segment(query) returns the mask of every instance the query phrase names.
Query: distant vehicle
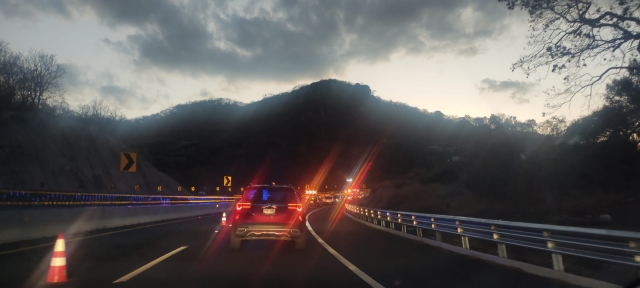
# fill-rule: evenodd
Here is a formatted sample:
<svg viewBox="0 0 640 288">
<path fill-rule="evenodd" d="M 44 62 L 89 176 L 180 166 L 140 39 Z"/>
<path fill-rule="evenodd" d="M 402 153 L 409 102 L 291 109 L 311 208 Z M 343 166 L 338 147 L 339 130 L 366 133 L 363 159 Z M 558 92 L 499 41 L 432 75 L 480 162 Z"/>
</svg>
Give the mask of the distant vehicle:
<svg viewBox="0 0 640 288">
<path fill-rule="evenodd" d="M 335 196 L 334 198 L 335 202 L 340 202 L 341 198 L 341 196 L 337 195 L 339 196 Z"/>
<path fill-rule="evenodd" d="M 308 206 L 311 207 L 318 207 L 320 205 L 318 197 L 314 195 L 310 196 L 308 196 L 307 201 Z"/>
<path fill-rule="evenodd" d="M 327 204 L 333 204 L 334 202 L 334 197 L 330 195 L 329 195 L 322 196 L 322 200 L 321 198 L 322 203 Z"/>
<path fill-rule="evenodd" d="M 235 208 L 228 217 L 231 230 L 230 245 L 231 249 L 239 249 L 243 240 L 286 240 L 295 241 L 296 249 L 304 249 L 306 245 L 306 235 L 307 229 L 305 224 L 306 212 L 295 191 L 291 186 L 261 185 L 253 185 L 246 189 L 240 200 L 235 204 Z"/>
</svg>

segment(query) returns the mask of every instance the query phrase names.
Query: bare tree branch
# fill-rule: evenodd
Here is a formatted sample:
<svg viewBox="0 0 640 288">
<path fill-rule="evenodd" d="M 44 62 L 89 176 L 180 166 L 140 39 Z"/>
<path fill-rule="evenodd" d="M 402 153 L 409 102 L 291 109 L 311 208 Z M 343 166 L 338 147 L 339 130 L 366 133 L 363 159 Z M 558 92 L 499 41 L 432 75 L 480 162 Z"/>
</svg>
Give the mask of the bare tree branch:
<svg viewBox="0 0 640 288">
<path fill-rule="evenodd" d="M 587 0 L 497 0 L 506 4 L 509 9 L 521 8 L 529 13 L 529 40 L 527 44 L 530 52 L 513 64 L 512 70 L 520 69 L 528 76 L 535 73 L 541 68 L 563 76 L 564 89 L 554 88 L 547 90 L 547 106 L 552 113 L 573 101 L 576 96 L 584 97 L 590 104 L 590 100 L 609 75 L 617 75 L 621 72 L 628 72 L 630 68 L 629 62 L 637 60 L 640 56 L 640 6 L 634 1 L 610 1 L 609 5 L 602 5 L 601 1 Z"/>
</svg>

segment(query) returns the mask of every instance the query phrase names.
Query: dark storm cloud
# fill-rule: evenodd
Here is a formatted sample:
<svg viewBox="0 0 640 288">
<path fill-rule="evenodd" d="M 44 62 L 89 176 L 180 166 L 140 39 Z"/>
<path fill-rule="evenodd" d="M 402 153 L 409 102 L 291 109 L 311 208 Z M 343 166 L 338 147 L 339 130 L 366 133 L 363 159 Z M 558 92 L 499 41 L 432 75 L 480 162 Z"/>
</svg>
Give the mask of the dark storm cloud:
<svg viewBox="0 0 640 288">
<path fill-rule="evenodd" d="M 70 17 L 72 14 L 68 1 L 62 0 L 0 0 L 0 13 L 7 18 L 33 18 L 39 12 L 45 12 L 58 14 L 64 17 Z"/>
<path fill-rule="evenodd" d="M 531 102 L 525 97 L 539 84 L 529 82 L 509 80 L 503 81 L 498 81 L 490 78 L 486 78 L 481 81 L 479 88 L 480 92 L 493 92 L 500 93 L 505 92 L 509 93 L 509 97 L 517 104 L 522 104 Z"/>
<path fill-rule="evenodd" d="M 136 1 L 112 0 L 68 0 L 69 6 L 90 8 L 99 19 L 111 27 L 125 26 L 134 28 L 135 32 L 122 39 L 102 39 L 106 45 L 133 58 L 138 68 L 151 67 L 188 74 L 221 75 L 228 78 L 248 78 L 272 80 L 291 80 L 297 78 L 320 77 L 332 70 L 339 70 L 354 62 L 374 63 L 384 61 L 397 52 L 419 55 L 434 55 L 438 53 L 453 53 L 463 56 L 476 55 L 486 40 L 501 34 L 506 28 L 504 21 L 508 11 L 496 1 L 450 0 L 418 0 L 396 1 L 371 0 L 293 1 L 257 1 L 243 7 L 236 1 L 193 1 L 145 0 Z"/>
</svg>

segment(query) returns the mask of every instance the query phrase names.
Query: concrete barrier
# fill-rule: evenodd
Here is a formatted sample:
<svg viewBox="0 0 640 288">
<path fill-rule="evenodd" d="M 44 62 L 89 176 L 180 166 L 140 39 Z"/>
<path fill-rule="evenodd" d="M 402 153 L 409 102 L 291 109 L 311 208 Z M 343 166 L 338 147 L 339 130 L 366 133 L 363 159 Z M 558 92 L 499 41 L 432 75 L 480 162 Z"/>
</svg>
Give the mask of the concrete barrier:
<svg viewBox="0 0 640 288">
<path fill-rule="evenodd" d="M 195 204 L 185 205 L 112 207 L 29 209 L 0 211 L 0 243 L 12 242 L 54 236 L 61 232 L 69 234 L 107 228 L 159 221 L 207 214 L 226 211 L 230 208 L 231 203 L 220 203 L 218 204 Z"/>
</svg>

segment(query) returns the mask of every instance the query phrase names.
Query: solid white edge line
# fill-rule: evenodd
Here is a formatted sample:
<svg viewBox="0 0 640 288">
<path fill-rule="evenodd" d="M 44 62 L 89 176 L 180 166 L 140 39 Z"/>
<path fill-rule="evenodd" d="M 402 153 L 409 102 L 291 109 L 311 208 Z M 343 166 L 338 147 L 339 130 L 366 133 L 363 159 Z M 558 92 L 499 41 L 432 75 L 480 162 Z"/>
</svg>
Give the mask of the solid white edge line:
<svg viewBox="0 0 640 288">
<path fill-rule="evenodd" d="M 113 283 L 124 282 L 129 280 L 139 274 L 150 268 L 155 265 L 171 256 L 187 248 L 189 246 L 183 246 L 179 248 L 145 265 L 126 275 L 118 279 L 111 283 Z"/>
<path fill-rule="evenodd" d="M 314 231 L 309 223 L 309 216 L 320 209 L 317 209 L 307 214 L 306 221 L 306 225 L 309 231 L 320 244 L 330 253 L 338 260 L 368 284 L 372 287 L 381 288 L 385 287 L 366 274 L 361 270 L 351 263 L 331 247 L 318 235 Z M 329 208 L 328 206 L 324 208 Z"/>
</svg>

